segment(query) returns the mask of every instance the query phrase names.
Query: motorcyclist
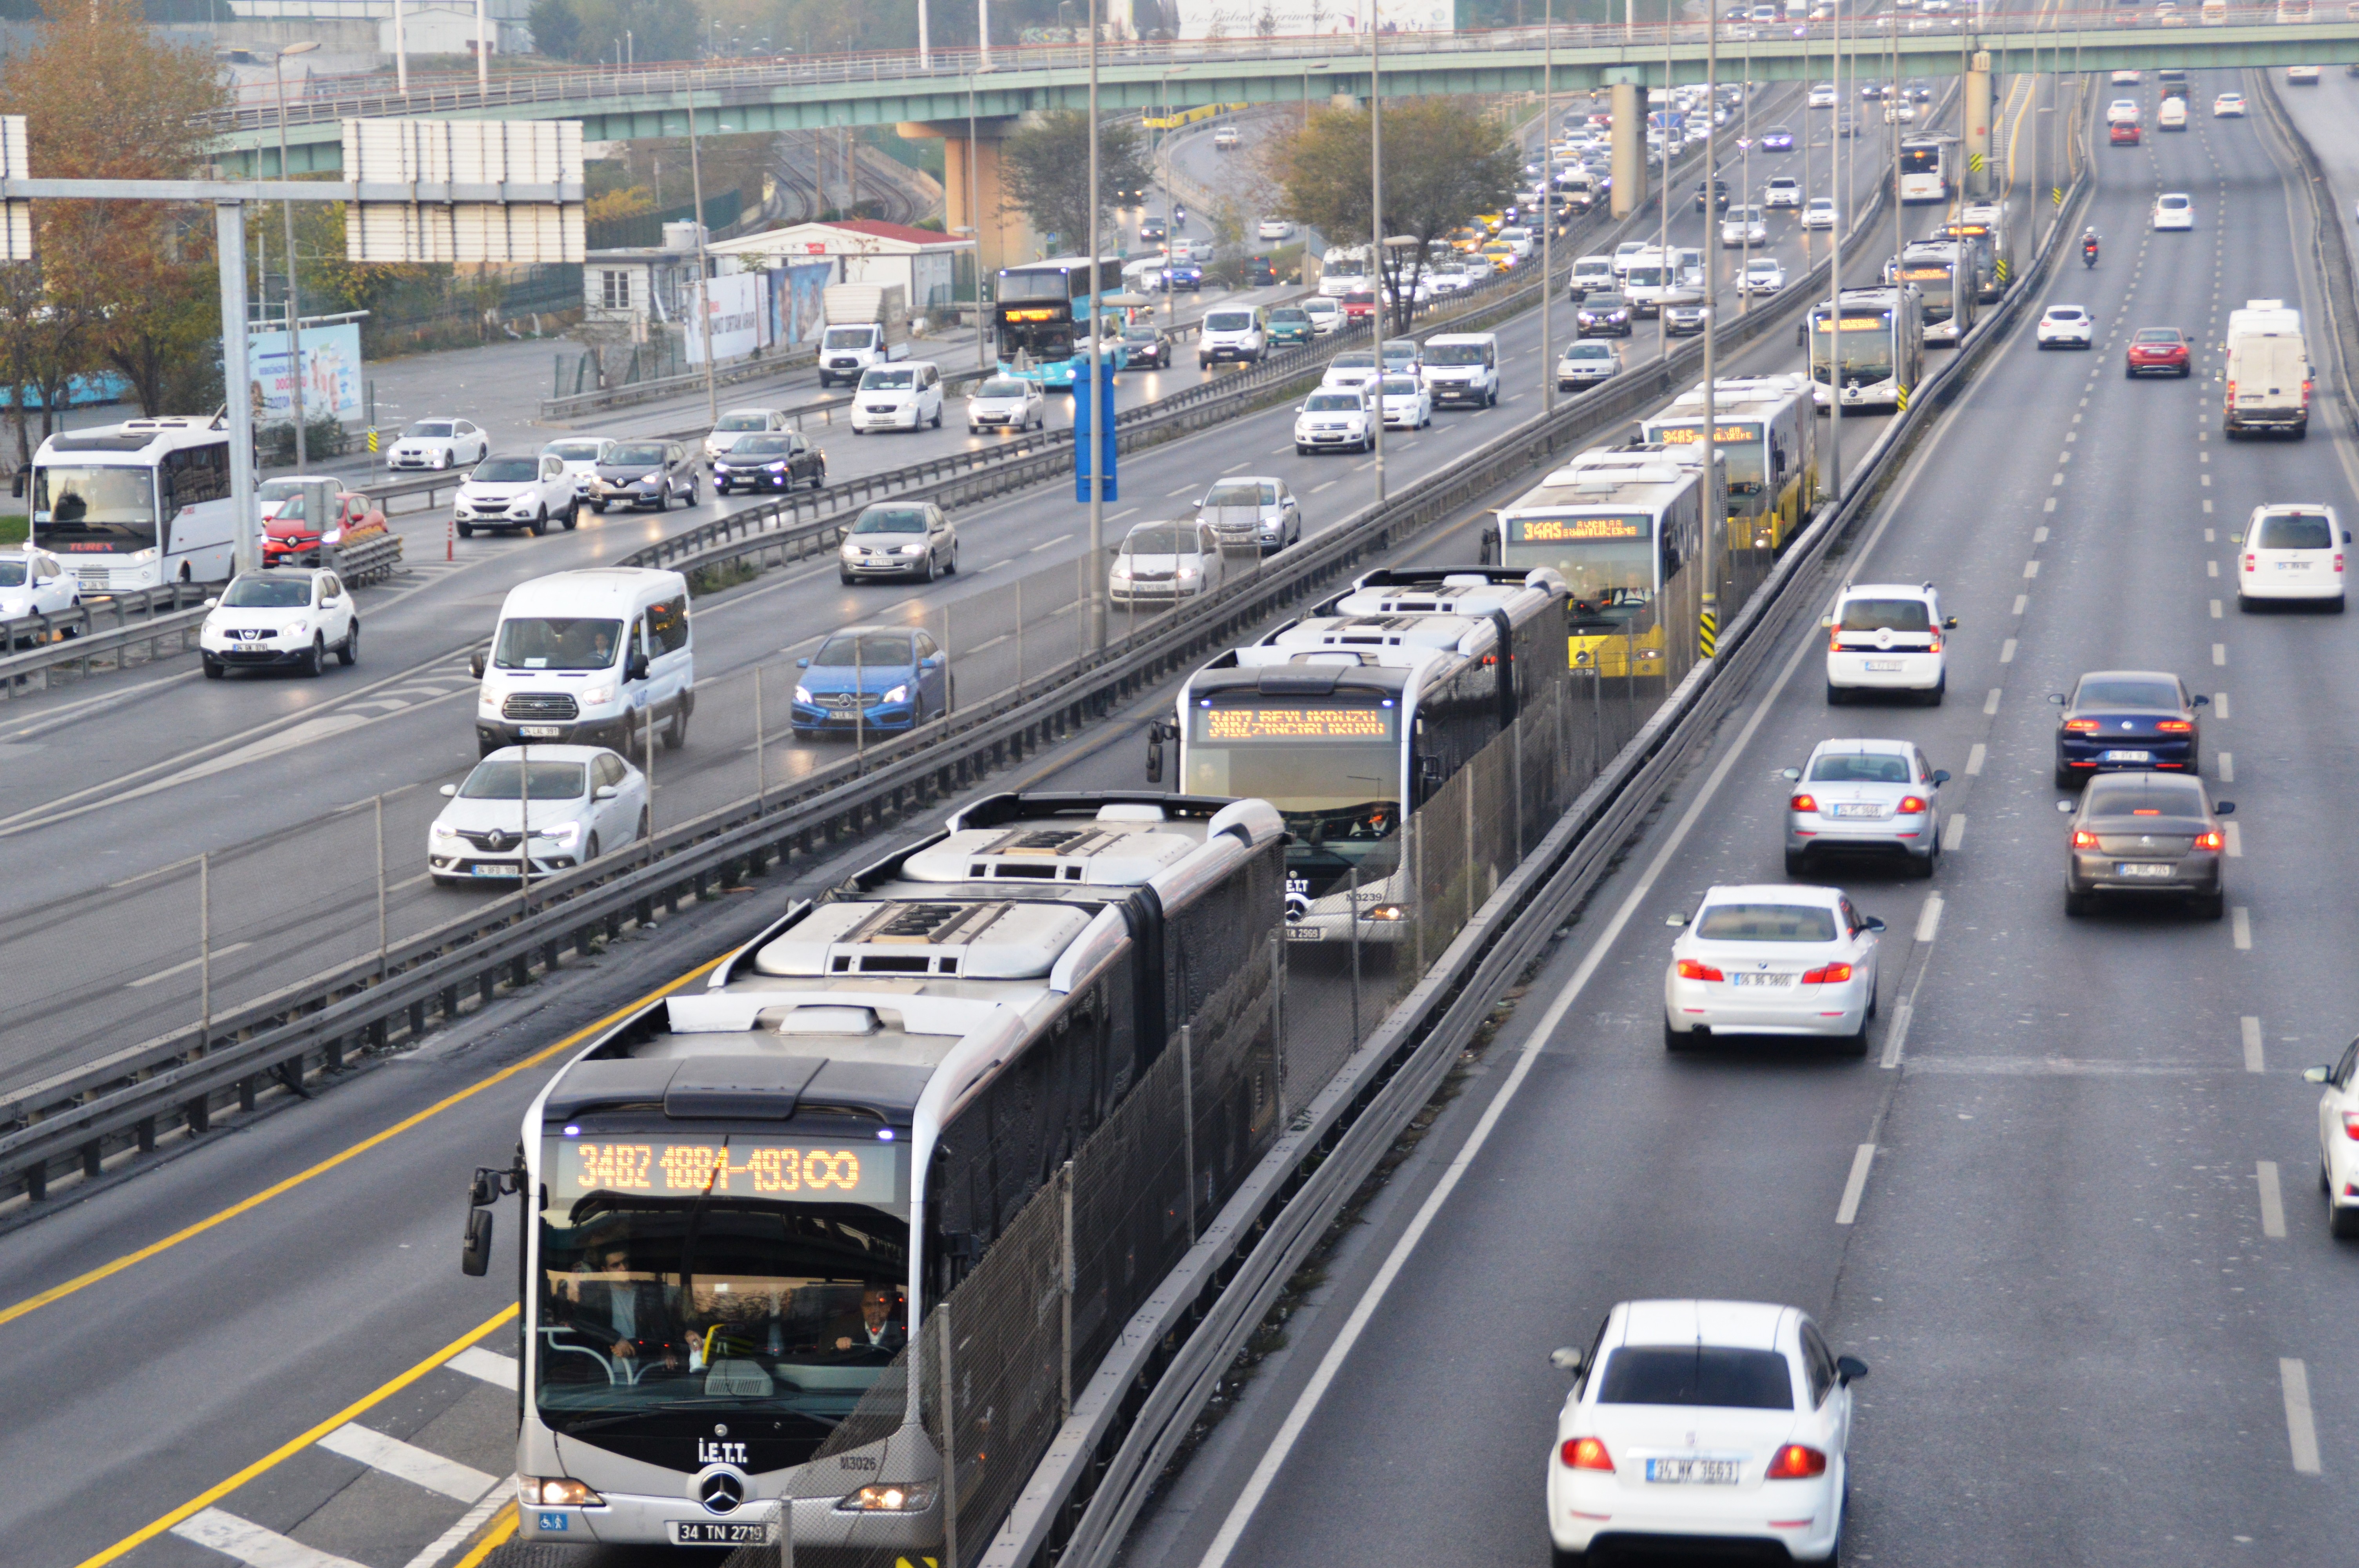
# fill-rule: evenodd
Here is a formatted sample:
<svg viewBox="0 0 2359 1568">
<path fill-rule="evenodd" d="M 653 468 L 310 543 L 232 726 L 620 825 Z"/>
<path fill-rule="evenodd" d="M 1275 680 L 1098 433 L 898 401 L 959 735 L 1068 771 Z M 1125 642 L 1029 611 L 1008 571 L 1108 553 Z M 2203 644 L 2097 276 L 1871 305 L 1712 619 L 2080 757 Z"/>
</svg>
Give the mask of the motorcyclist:
<svg viewBox="0 0 2359 1568">
<path fill-rule="evenodd" d="M 2100 246 L 2099 236 L 2093 227 L 2084 230 L 2081 239 L 2081 246 L 2085 266 L 2093 267 L 2098 258 Z"/>
</svg>

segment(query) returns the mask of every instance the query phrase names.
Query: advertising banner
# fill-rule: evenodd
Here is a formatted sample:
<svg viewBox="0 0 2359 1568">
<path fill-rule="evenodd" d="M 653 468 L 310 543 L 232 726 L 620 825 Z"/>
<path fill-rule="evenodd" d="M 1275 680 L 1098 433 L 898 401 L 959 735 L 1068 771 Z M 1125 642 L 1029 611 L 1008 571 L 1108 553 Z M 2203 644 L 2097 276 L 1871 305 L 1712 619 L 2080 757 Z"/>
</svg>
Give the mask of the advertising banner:
<svg viewBox="0 0 2359 1568">
<path fill-rule="evenodd" d="M 358 422 L 364 416 L 362 348 L 358 322 L 303 328 L 300 334 L 305 385 L 304 407 L 312 419 L 329 414 L 346 423 Z M 287 333 L 282 330 L 250 333 L 248 356 L 256 420 L 265 424 L 286 423 L 293 417 L 294 390 Z"/>
<path fill-rule="evenodd" d="M 765 279 L 757 273 L 740 273 L 708 280 L 697 293 L 706 296 L 711 315 L 712 353 L 717 363 L 747 356 L 767 341 L 767 317 Z M 703 363 L 704 334 L 693 313 L 693 299 L 684 335 L 687 358 L 690 364 Z"/>
</svg>

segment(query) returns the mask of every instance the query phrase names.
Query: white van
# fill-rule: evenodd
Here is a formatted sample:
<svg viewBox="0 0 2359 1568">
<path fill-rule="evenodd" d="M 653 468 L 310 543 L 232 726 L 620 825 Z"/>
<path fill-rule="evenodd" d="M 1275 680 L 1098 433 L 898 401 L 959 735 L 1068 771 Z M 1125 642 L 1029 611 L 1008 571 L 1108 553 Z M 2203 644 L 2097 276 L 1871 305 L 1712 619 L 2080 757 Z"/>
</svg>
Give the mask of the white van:
<svg viewBox="0 0 2359 1568">
<path fill-rule="evenodd" d="M 2163 131 L 2186 131 L 2188 121 L 2187 104 L 2184 99 L 2174 97 L 2169 97 L 2162 100 L 2158 109 L 2157 121 L 2158 129 Z"/>
<path fill-rule="evenodd" d="M 1436 407 L 1450 401 L 1488 407 L 1497 404 L 1500 387 L 1498 339 L 1494 332 L 1436 335 L 1424 343 L 1422 378 Z"/>
<path fill-rule="evenodd" d="M 851 422 L 854 435 L 883 429 L 917 429 L 928 425 L 939 429 L 942 419 L 943 396 L 940 374 L 934 362 L 911 360 L 891 364 L 871 366 L 863 373 L 853 397 Z"/>
<path fill-rule="evenodd" d="M 1578 304 L 1590 291 L 1609 291 L 1614 288 L 1616 276 L 1612 256 L 1601 255 L 1583 256 L 1574 262 L 1571 269 L 1569 288 L 1569 297 Z"/>
<path fill-rule="evenodd" d="M 1207 368 L 1215 362 L 1231 361 L 1251 363 L 1259 362 L 1266 353 L 1267 342 L 1266 315 L 1260 307 L 1224 307 L 1207 311 L 1202 319 L 1198 352 L 1200 369 Z"/>
<path fill-rule="evenodd" d="M 518 584 L 506 596 L 489 650 L 476 652 L 472 664 L 482 682 L 475 721 L 480 755 L 525 741 L 599 744 L 643 760 L 648 730 L 660 722 L 666 749 L 681 746 L 694 705 L 693 649 L 687 582 L 679 573 L 645 568 L 603 568 L 557 573 Z"/>
<path fill-rule="evenodd" d="M 2223 431 L 2231 440 L 2249 430 L 2279 431 L 2304 438 L 2313 385 L 2299 310 L 2288 308 L 2280 299 L 2256 299 L 2230 313 L 2226 343 L 2227 359 L 2223 394 Z"/>
</svg>

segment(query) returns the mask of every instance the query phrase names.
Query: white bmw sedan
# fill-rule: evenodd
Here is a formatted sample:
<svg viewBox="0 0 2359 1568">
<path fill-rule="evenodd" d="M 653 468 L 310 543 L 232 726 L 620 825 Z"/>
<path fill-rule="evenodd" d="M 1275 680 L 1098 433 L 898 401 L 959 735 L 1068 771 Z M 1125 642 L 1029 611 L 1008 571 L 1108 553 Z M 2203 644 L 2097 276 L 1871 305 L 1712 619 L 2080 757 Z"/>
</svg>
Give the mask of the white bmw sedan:
<svg viewBox="0 0 2359 1568">
<path fill-rule="evenodd" d="M 1558 1565 L 1584 1561 L 1587 1552 L 1712 1541 L 1801 1562 L 1834 1561 L 1843 1532 L 1852 1383 L 1868 1374 L 1864 1361 L 1832 1354 L 1814 1322 L 1798 1308 L 1750 1302 L 1657 1300 L 1614 1305 L 1591 1350 L 1558 1349 L 1550 1360 L 1578 1377 L 1559 1414 L 1547 1479 L 1549 1535 Z"/>
<path fill-rule="evenodd" d="M 1930 878 L 1937 869 L 1941 828 L 1937 789 L 1951 777 L 1946 771 L 1932 769 L 1914 743 L 1895 740 L 1846 739 L 1821 741 L 1803 768 L 1784 770 L 1784 777 L 1793 782 L 1788 813 L 1784 861 L 1788 876 L 1805 876 L 1814 857 L 1872 854 L 1896 859 L 1917 877 Z"/>
<path fill-rule="evenodd" d="M 1680 928 L 1665 977 L 1665 1044 L 1672 1052 L 1722 1033 L 1832 1037 L 1853 1054 L 1865 1054 L 1869 1022 L 1875 1017 L 1880 920 L 1860 914 L 1839 889 L 1780 884 L 1712 887 L 1693 915 L 1673 914 L 1668 923 Z"/>
</svg>

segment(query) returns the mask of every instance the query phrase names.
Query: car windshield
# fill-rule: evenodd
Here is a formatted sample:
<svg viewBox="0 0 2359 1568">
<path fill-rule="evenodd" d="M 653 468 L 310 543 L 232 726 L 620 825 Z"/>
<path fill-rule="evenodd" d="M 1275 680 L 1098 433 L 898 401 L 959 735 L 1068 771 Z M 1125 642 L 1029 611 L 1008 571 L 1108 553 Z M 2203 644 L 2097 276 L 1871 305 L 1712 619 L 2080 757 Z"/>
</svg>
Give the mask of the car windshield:
<svg viewBox="0 0 2359 1568">
<path fill-rule="evenodd" d="M 1251 481 L 1217 484 L 1208 493 L 1203 503 L 1209 507 L 1252 507 L 1275 503 L 1277 498 L 1274 484 Z"/>
<path fill-rule="evenodd" d="M 1198 540 L 1191 530 L 1169 527 L 1149 526 L 1135 530 L 1125 537 L 1121 547 L 1124 554 L 1152 556 L 1192 555 L 1199 553 Z"/>
<path fill-rule="evenodd" d="M 1625 283 L 1632 288 L 1656 287 L 1662 285 L 1665 277 L 1665 269 L 1658 265 L 1633 265 L 1626 270 Z"/>
<path fill-rule="evenodd" d="M 728 449 L 728 455 L 738 458 L 754 457 L 771 457 L 790 455 L 793 449 L 793 438 L 781 434 L 756 434 L 740 438 Z"/>
<path fill-rule="evenodd" d="M 2082 319 L 2082 311 L 2077 308 L 2051 308 L 2048 314 L 2049 320 L 2060 322 L 2074 322 Z"/>
<path fill-rule="evenodd" d="M 1777 1351 L 1701 1346 L 1619 1347 L 1608 1355 L 1597 1399 L 1599 1403 L 1777 1410 L 1793 1410 L 1795 1403 L 1792 1378 L 1785 1357 Z"/>
<path fill-rule="evenodd" d="M 582 763 L 571 762 L 522 762 L 513 759 L 491 759 L 479 763 L 459 790 L 461 799 L 518 799 L 539 800 L 576 800 L 586 793 L 586 768 Z"/>
<path fill-rule="evenodd" d="M 405 438 L 449 438 L 453 435 L 452 424 L 449 421 L 420 421 L 408 427 L 404 433 Z"/>
<path fill-rule="evenodd" d="M 1696 925 L 1696 935 L 1706 939 L 1743 942 L 1830 943 L 1836 939 L 1835 912 L 1823 906 L 1744 903 L 1732 903 L 1707 907 Z"/>
<path fill-rule="evenodd" d="M 768 423 L 766 416 L 758 413 L 733 413 L 723 416 L 714 427 L 715 432 L 753 431 L 765 429 Z"/>
<path fill-rule="evenodd" d="M 1931 629 L 1930 614 L 1925 600 L 1915 599 L 1873 599 L 1856 598 L 1844 600 L 1838 625 L 1844 632 L 1865 632 L 1888 631 L 1922 633 Z"/>
<path fill-rule="evenodd" d="M 1765 275 L 1779 271 L 1778 264 L 1773 260 L 1755 260 L 1747 264 L 1746 271 L 1751 274 Z"/>
<path fill-rule="evenodd" d="M 980 399 L 1011 398 L 1021 399 L 1026 398 L 1029 384 L 1014 378 L 993 378 L 983 383 L 973 395 Z"/>
<path fill-rule="evenodd" d="M 1331 369 L 1374 369 L 1375 364 L 1375 353 L 1364 351 L 1351 351 L 1338 354 L 1331 362 Z"/>
<path fill-rule="evenodd" d="M 546 617 L 516 617 L 502 621 L 492 664 L 502 669 L 599 670 L 612 667 L 622 642 L 623 623 L 619 620 Z"/>
<path fill-rule="evenodd" d="M 1467 366 L 1483 364 L 1484 356 L 1484 346 L 1478 343 L 1429 343 L 1422 356 L 1426 364 L 1439 366 Z"/>
<path fill-rule="evenodd" d="M 2136 342 L 2175 345 L 2183 341 L 2181 335 L 2177 330 L 2156 329 L 2139 330 L 2135 338 Z"/>
<path fill-rule="evenodd" d="M 532 481 L 538 474 L 538 464 L 534 460 L 523 458 L 495 458 L 480 462 L 470 476 L 475 483 L 521 483 Z"/>
<path fill-rule="evenodd" d="M 1625 305 L 1625 297 L 1614 291 L 1592 294 L 1582 308 L 1587 311 L 1603 312 L 1619 308 Z"/>
<path fill-rule="evenodd" d="M 2184 196 L 2163 196 L 2158 204 L 2165 211 L 2174 211 L 2186 209 L 2190 204 L 2190 199 Z"/>
<path fill-rule="evenodd" d="M 880 506 L 868 509 L 854 523 L 852 531 L 855 535 L 886 533 L 924 533 L 927 528 L 927 515 L 922 510 L 909 507 Z"/>
<path fill-rule="evenodd" d="M 14 588 L 26 586 L 29 577 L 29 568 L 24 560 L 0 560 L 0 588 Z"/>
<path fill-rule="evenodd" d="M 1419 390 L 1420 383 L 1414 378 L 1395 376 L 1388 376 L 1382 381 L 1382 395 L 1388 397 L 1413 397 Z"/>
<path fill-rule="evenodd" d="M 560 441 L 551 443 L 544 449 L 545 455 L 555 456 L 567 462 L 595 461 L 599 457 L 601 443 L 593 441 Z"/>
<path fill-rule="evenodd" d="M 2071 703 L 2074 708 L 2111 708 L 2178 711 L 2184 706 L 2175 682 L 2132 677 L 2093 677 L 2082 680 Z"/>
<path fill-rule="evenodd" d="M 645 467 L 659 465 L 665 460 L 665 450 L 662 446 L 651 444 L 625 444 L 614 447 L 605 460 L 607 465 L 616 467 Z"/>
<path fill-rule="evenodd" d="M 255 498 L 257 503 L 266 505 L 301 495 L 301 486 L 308 481 L 301 479 L 274 479 L 264 482 L 256 488 Z"/>
<path fill-rule="evenodd" d="M 1356 395 L 1327 393 L 1311 395 L 1305 406 L 1307 412 L 1356 412 L 1363 410 L 1364 405 Z"/>
<path fill-rule="evenodd" d="M 2253 548 L 2277 550 L 2324 550 L 2334 545 L 2334 531 L 2330 519 L 2321 513 L 2274 513 L 2262 515 L 2251 539 Z"/>
<path fill-rule="evenodd" d="M 1250 330 L 1254 321 L 1252 314 L 1246 311 L 1216 311 L 1206 314 L 1203 324 L 1203 330 L 1221 332 L 1239 332 Z"/>
<path fill-rule="evenodd" d="M 1304 308 L 1287 307 L 1274 309 L 1270 318 L 1273 323 L 1299 323 L 1307 321 L 1310 318 Z M 1138 329 L 1144 332 L 1152 333 L 1153 329 Z"/>
<path fill-rule="evenodd" d="M 1122 334 L 1124 341 L 1131 342 L 1152 342 L 1160 336 L 1157 328 L 1143 324 L 1134 324 L 1124 328 Z M 992 395 L 1009 395 L 1005 393 L 995 394 L 985 394 Z M 1003 383 L 987 384 L 1004 385 L 1010 384 Z M 1016 384 L 1019 388 L 1023 384 Z"/>
<path fill-rule="evenodd" d="M 813 667 L 908 667 L 911 663 L 911 643 L 908 634 L 901 633 L 842 633 L 830 637 L 811 661 Z"/>
<path fill-rule="evenodd" d="M 1910 772 L 1907 758 L 1895 754 L 1866 753 L 1823 755 L 1812 763 L 1808 776 L 1811 783 L 1870 783 L 1908 784 Z"/>
<path fill-rule="evenodd" d="M 1571 360 L 1603 360 L 1612 358 L 1612 350 L 1607 344 L 1592 341 L 1575 342 L 1569 347 L 1564 357 Z"/>
<path fill-rule="evenodd" d="M 915 372 L 908 369 L 872 369 L 864 373 L 859 384 L 860 391 L 912 389 L 915 385 Z"/>
<path fill-rule="evenodd" d="M 310 603 L 310 584 L 308 579 L 299 578 L 258 577 L 250 575 L 236 579 L 223 598 L 223 606 L 229 608 L 299 608 Z"/>
</svg>

